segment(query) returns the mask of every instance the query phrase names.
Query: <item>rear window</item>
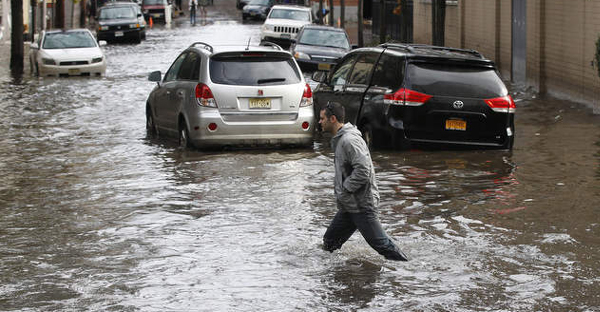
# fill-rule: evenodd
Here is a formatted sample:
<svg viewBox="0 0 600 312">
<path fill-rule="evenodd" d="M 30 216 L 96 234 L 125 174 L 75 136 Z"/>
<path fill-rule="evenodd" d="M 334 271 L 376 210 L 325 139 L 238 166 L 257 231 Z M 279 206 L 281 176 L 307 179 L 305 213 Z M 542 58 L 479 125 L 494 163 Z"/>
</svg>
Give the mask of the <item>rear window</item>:
<svg viewBox="0 0 600 312">
<path fill-rule="evenodd" d="M 407 69 L 407 83 L 406 87 L 415 91 L 431 95 L 440 96 L 452 96 L 472 98 L 489 98 L 506 95 L 508 91 L 500 78 L 499 78 L 494 69 L 481 67 L 449 64 L 423 63 L 410 63 Z"/>
<path fill-rule="evenodd" d="M 210 62 L 210 78 L 214 83 L 232 85 L 248 85 L 252 86 L 269 85 L 283 85 L 299 83 L 301 80 L 301 76 L 294 61 L 289 57 L 237 57 L 213 57 Z"/>
</svg>

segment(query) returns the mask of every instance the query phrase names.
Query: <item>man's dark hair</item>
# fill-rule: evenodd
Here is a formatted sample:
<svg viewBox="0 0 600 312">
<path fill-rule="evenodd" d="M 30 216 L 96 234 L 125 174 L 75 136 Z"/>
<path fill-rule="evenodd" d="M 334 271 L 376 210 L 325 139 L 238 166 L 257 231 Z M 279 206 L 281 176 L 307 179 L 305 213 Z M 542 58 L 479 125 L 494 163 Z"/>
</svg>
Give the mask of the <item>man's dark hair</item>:
<svg viewBox="0 0 600 312">
<path fill-rule="evenodd" d="M 329 101 L 323 109 L 325 112 L 326 117 L 329 118 L 332 116 L 336 116 L 337 120 L 342 123 L 346 122 L 345 121 L 345 108 L 340 103 L 332 101 Z"/>
</svg>

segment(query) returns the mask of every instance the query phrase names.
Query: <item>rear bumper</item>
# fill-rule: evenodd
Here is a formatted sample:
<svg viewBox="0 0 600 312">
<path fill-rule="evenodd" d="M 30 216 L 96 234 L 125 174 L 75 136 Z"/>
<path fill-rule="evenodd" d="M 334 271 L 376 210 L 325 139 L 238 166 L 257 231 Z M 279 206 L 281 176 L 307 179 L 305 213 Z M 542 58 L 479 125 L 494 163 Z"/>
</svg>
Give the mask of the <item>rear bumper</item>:
<svg viewBox="0 0 600 312">
<path fill-rule="evenodd" d="M 190 139 L 196 147 L 250 146 L 257 145 L 307 145 L 312 144 L 314 129 L 316 125 L 312 106 L 300 108 L 296 119 L 287 121 L 274 121 L 230 122 L 224 121 L 222 117 L 217 109 L 202 109 L 199 116 L 190 119 L 189 129 Z M 217 129 L 213 130 L 208 129 L 210 124 L 215 124 Z M 309 125 L 306 130 L 302 126 L 306 121 Z"/>
<path fill-rule="evenodd" d="M 100 40 L 104 40 L 108 41 L 111 40 L 132 39 L 139 38 L 137 37 L 141 35 L 143 29 L 141 28 L 137 29 L 120 30 L 118 31 L 115 30 L 101 31 L 97 33 L 97 39 Z"/>
</svg>

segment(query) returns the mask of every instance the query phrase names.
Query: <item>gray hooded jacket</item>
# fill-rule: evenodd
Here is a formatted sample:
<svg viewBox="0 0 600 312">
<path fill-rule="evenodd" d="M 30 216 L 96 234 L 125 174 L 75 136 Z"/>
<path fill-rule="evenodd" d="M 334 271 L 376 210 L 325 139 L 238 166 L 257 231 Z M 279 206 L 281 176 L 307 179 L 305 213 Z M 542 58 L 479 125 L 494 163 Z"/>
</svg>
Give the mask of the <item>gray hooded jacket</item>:
<svg viewBox="0 0 600 312">
<path fill-rule="evenodd" d="M 331 144 L 335 154 L 334 162 L 335 168 L 334 188 L 338 209 L 344 210 L 351 213 L 355 213 L 363 211 L 376 210 L 379 203 L 379 194 L 374 170 L 369 150 L 361 135 L 360 131 L 352 124 L 346 123 L 331 140 Z"/>
</svg>

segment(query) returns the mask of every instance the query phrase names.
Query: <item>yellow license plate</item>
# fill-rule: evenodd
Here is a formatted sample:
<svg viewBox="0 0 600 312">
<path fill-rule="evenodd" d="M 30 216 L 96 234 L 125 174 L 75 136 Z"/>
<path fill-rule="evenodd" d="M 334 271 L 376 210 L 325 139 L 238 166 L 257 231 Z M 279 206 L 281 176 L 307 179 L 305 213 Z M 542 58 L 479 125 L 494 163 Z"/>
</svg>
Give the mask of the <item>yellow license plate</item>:
<svg viewBox="0 0 600 312">
<path fill-rule="evenodd" d="M 79 69 L 69 69 L 68 72 L 69 75 L 78 75 L 80 73 Z"/>
<path fill-rule="evenodd" d="M 271 107 L 271 99 L 269 98 L 250 98 L 249 101 L 249 108 L 252 109 L 270 109 Z"/>
<path fill-rule="evenodd" d="M 445 126 L 446 130 L 455 130 L 466 131 L 466 121 L 463 120 L 449 119 L 447 121 L 446 119 Z"/>
<path fill-rule="evenodd" d="M 327 71 L 329 70 L 331 65 L 327 63 L 319 63 L 318 66 L 318 70 L 322 70 Z"/>
</svg>

